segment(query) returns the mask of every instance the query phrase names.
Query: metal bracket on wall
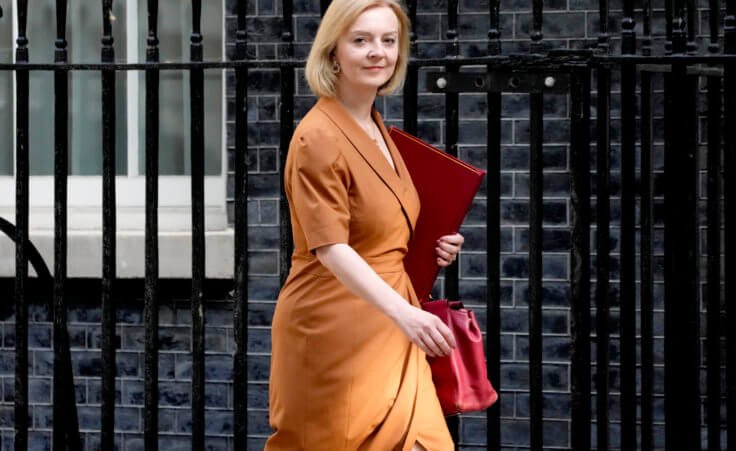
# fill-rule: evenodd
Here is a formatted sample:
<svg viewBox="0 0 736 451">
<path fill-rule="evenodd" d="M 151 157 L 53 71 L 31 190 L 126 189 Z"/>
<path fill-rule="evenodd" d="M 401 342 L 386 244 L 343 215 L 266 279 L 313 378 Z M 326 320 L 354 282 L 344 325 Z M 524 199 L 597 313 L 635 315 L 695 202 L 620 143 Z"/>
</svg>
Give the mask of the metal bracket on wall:
<svg viewBox="0 0 736 451">
<path fill-rule="evenodd" d="M 528 93 L 544 93 L 548 92 L 563 93 L 568 92 L 570 85 L 570 74 L 566 72 L 550 71 L 494 71 L 482 73 L 462 72 L 458 73 L 452 72 L 427 72 L 425 80 L 427 89 L 433 93 L 439 93 L 454 92 L 458 93 L 481 92 L 489 92 L 498 93 L 505 92 Z"/>
</svg>

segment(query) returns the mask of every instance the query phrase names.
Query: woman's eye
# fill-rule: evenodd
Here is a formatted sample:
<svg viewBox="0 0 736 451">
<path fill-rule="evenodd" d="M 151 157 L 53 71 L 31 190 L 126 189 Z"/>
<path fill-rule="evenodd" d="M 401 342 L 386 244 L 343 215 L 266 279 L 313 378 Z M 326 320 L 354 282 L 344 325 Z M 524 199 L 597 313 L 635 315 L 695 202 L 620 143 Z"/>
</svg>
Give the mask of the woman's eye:
<svg viewBox="0 0 736 451">
<path fill-rule="evenodd" d="M 357 38 L 353 41 L 356 43 L 362 43 L 366 40 L 363 38 Z"/>
<path fill-rule="evenodd" d="M 389 44 L 393 44 L 395 41 L 395 39 L 393 38 L 388 38 L 384 41 Z"/>
</svg>

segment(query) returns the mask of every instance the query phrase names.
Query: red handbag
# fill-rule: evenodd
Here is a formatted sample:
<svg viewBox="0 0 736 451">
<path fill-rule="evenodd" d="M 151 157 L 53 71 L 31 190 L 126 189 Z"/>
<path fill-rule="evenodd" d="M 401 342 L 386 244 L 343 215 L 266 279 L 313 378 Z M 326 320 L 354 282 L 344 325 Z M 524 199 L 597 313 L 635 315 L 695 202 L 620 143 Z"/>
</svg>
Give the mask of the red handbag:
<svg viewBox="0 0 736 451">
<path fill-rule="evenodd" d="M 422 302 L 422 309 L 439 317 L 452 331 L 457 346 L 449 355 L 437 358 L 428 357 L 437 393 L 444 415 L 452 415 L 486 409 L 497 401 L 498 395 L 488 379 L 483 346 L 483 338 L 474 314 L 471 310 L 465 309 L 462 302 L 443 299 Z"/>
</svg>

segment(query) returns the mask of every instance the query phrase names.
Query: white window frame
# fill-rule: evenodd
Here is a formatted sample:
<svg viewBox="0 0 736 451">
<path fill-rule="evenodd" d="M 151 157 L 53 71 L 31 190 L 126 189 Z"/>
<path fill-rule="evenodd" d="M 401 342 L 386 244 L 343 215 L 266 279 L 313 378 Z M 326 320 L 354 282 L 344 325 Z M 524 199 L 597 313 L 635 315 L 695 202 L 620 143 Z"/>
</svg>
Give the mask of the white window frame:
<svg viewBox="0 0 736 451">
<path fill-rule="evenodd" d="M 128 106 L 125 120 L 127 124 L 127 175 L 116 175 L 116 189 L 118 277 L 141 277 L 144 272 L 143 250 L 145 218 L 145 176 L 138 173 L 140 147 L 137 132 L 142 123 L 138 108 L 140 89 L 146 89 L 139 82 L 139 71 L 127 71 L 126 97 Z M 69 277 L 99 277 L 101 273 L 102 177 L 70 175 L 68 179 L 68 203 Z M 160 271 L 162 277 L 191 277 L 191 181 L 189 176 L 159 175 L 159 215 Z M 227 169 L 227 91 L 225 70 L 221 70 L 221 162 L 219 175 L 205 175 L 205 220 L 207 255 L 206 277 L 227 278 L 232 276 L 232 252 L 233 232 L 227 221 L 226 199 Z M 38 248 L 50 269 L 53 261 L 54 195 L 54 176 L 30 176 L 29 197 L 30 212 L 29 221 L 31 242 Z M 140 62 L 138 44 L 138 0 L 126 3 L 126 60 L 130 63 Z M 9 193 L 0 197 L 0 216 L 15 222 L 15 174 L 8 176 L 0 176 L 0 193 Z M 0 235 L 0 255 L 8 256 L 0 259 L 0 277 L 14 276 L 14 244 L 6 237 Z M 226 0 L 221 0 L 222 14 L 222 40 L 221 59 L 225 59 L 226 45 Z M 13 41 L 18 35 L 16 8 L 12 8 Z M 16 112 L 16 81 L 13 77 L 13 108 Z M 15 165 L 16 136 L 13 132 L 13 169 Z M 15 131 L 17 117 L 13 116 Z"/>
</svg>

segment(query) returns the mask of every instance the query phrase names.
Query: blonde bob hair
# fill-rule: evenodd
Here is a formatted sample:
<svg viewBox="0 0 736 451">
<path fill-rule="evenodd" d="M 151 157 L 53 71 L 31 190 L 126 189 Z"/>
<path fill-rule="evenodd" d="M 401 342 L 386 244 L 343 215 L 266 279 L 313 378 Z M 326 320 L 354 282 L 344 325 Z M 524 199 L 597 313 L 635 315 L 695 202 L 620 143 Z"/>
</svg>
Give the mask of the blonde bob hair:
<svg viewBox="0 0 736 451">
<path fill-rule="evenodd" d="M 409 42 L 410 22 L 407 16 L 398 0 L 333 0 L 324 15 L 311 48 L 305 67 L 305 76 L 312 92 L 318 97 L 334 97 L 337 75 L 332 70 L 332 65 L 331 57 L 339 38 L 362 12 L 372 7 L 379 6 L 388 6 L 393 10 L 399 21 L 400 26 L 398 39 L 399 51 L 395 69 L 390 79 L 376 91 L 378 96 L 388 95 L 401 87 L 405 78 L 409 56 Z"/>
</svg>

